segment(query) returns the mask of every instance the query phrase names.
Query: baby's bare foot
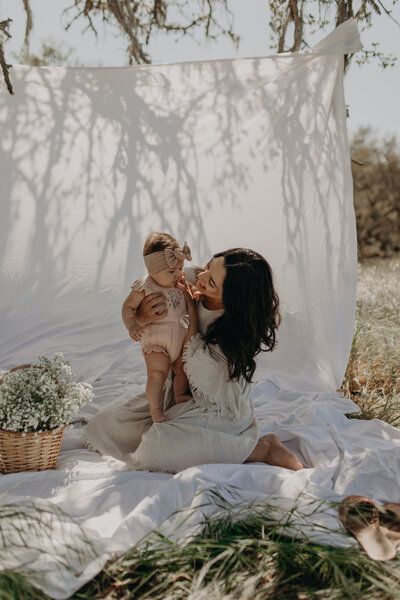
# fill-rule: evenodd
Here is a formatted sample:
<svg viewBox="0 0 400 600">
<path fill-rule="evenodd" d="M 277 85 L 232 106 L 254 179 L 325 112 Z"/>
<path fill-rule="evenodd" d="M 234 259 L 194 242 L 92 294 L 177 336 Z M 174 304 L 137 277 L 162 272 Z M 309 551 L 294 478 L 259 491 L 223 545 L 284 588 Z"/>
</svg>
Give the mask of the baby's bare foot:
<svg viewBox="0 0 400 600">
<path fill-rule="evenodd" d="M 302 464 L 293 453 L 286 449 L 276 435 L 271 433 L 264 436 L 260 439 L 252 453 L 246 462 L 263 462 L 270 465 L 281 467 L 293 470 L 300 470 L 304 468 Z"/>
</svg>

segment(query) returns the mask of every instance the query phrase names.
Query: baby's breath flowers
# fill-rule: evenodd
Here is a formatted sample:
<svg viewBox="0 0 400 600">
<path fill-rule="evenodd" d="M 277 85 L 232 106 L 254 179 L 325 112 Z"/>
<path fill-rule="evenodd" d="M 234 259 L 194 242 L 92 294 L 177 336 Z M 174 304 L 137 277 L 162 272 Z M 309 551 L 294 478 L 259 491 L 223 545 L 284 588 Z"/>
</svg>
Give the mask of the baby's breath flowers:
<svg viewBox="0 0 400 600">
<path fill-rule="evenodd" d="M 76 415 L 81 407 L 93 399 L 92 386 L 87 383 L 76 383 L 69 363 L 64 357 L 62 353 L 56 353 L 52 359 L 42 356 L 36 364 L 12 372 L 8 371 L 3 374 L 0 379 L 0 429 L 16 432 L 28 433 L 52 430 L 65 425 L 69 423 L 72 417 Z"/>
</svg>

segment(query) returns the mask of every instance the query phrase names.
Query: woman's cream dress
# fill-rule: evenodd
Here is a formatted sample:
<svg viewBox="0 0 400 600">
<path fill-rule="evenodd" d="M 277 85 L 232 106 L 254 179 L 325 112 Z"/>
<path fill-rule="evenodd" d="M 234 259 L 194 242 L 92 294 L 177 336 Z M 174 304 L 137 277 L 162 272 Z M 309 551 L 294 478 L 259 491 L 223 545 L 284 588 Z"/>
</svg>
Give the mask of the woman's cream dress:
<svg viewBox="0 0 400 600">
<path fill-rule="evenodd" d="M 164 410 L 169 420 L 161 423 L 152 423 L 145 394 L 140 394 L 123 404 L 111 406 L 102 410 L 90 420 L 84 434 L 84 442 L 88 447 L 123 461 L 136 470 L 155 470 L 175 473 L 191 466 L 208 463 L 243 463 L 253 451 L 258 439 L 258 430 L 250 397 L 250 385 L 243 381 L 229 381 L 226 361 L 217 346 L 206 347 L 199 334 L 192 338 L 185 348 L 184 363 L 194 400 L 174 405 L 170 379 L 165 389 Z M 219 316 L 223 311 L 209 311 L 199 302 L 199 330 L 205 332 L 209 324 Z"/>
</svg>

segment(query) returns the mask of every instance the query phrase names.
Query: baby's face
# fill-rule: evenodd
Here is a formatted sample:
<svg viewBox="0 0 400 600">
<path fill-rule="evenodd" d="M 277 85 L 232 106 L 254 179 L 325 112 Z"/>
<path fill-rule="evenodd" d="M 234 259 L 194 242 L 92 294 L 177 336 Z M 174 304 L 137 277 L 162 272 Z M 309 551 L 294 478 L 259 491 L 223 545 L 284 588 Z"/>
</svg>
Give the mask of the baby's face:
<svg viewBox="0 0 400 600">
<path fill-rule="evenodd" d="M 153 279 L 162 287 L 175 287 L 182 278 L 183 274 L 183 259 L 177 263 L 176 268 L 167 268 L 160 271 L 152 275 Z"/>
</svg>

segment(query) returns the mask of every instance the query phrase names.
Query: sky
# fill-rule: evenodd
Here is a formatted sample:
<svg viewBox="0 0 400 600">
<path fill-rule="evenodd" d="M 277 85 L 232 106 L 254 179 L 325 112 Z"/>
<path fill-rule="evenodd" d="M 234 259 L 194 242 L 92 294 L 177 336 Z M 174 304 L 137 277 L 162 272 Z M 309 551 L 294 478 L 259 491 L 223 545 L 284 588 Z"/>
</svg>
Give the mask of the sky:
<svg viewBox="0 0 400 600">
<path fill-rule="evenodd" d="M 349 112 L 348 127 L 351 136 L 361 126 L 371 126 L 375 135 L 381 137 L 395 135 L 400 143 L 400 28 L 386 16 L 374 17 L 374 25 L 372 29 L 360 33 L 364 48 L 371 48 L 372 42 L 379 42 L 382 51 L 398 56 L 397 66 L 383 70 L 376 62 L 359 67 L 354 63 L 345 77 L 345 94 Z M 268 29 L 269 15 L 267 0 L 229 0 L 230 8 L 235 17 L 234 30 L 240 37 L 239 48 L 235 47 L 229 39 L 209 40 L 198 43 L 188 37 L 176 40 L 167 35 L 157 34 L 152 40 L 148 51 L 153 63 L 167 63 L 270 55 L 275 52 L 271 49 Z M 74 49 L 74 57 L 86 66 L 122 66 L 127 64 L 126 45 L 125 38 L 117 33 L 114 28 L 99 23 L 98 38 L 90 31 L 83 33 L 84 21 L 76 21 L 67 32 L 63 29 L 67 19 L 62 11 L 73 4 L 73 0 L 31 0 L 34 22 L 31 50 L 38 52 L 42 41 L 52 38 Z M 9 17 L 13 19 L 10 30 L 12 38 L 6 47 L 8 62 L 15 62 L 10 53 L 19 51 L 22 45 L 25 26 L 25 19 L 22 0 L 0 0 L 0 20 Z M 324 32 L 320 32 L 312 39 L 312 45 L 329 32 L 329 28 Z M 393 16 L 400 22 L 400 2 L 393 11 Z"/>
</svg>

